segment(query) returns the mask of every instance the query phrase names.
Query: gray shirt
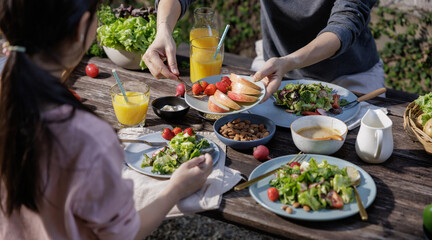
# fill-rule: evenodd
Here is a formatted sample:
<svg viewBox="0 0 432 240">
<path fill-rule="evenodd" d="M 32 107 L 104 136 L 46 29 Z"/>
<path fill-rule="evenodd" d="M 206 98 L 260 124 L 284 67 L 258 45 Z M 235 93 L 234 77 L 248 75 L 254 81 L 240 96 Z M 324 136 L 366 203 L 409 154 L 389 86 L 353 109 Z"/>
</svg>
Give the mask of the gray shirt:
<svg viewBox="0 0 432 240">
<path fill-rule="evenodd" d="M 272 57 L 278 57 L 287 55 L 306 45 L 320 34 L 324 32 L 331 32 L 336 34 L 341 42 L 341 47 L 335 55 L 316 64 L 289 72 L 288 76 L 293 79 L 304 78 L 310 78 L 325 81 L 331 81 L 343 75 L 363 72 L 373 67 L 379 60 L 375 42 L 368 26 L 370 19 L 370 11 L 377 0 L 261 0 L 261 25 L 262 29 L 264 57 L 265 61 Z M 194 0 L 179 0 L 182 7 L 182 16 L 187 7 Z"/>
</svg>

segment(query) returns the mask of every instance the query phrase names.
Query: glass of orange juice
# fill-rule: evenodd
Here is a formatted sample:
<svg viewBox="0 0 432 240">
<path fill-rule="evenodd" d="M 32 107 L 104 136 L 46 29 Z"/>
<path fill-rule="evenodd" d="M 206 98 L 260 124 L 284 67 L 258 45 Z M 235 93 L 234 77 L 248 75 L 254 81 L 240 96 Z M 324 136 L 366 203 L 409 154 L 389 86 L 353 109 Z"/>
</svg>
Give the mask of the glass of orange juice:
<svg viewBox="0 0 432 240">
<path fill-rule="evenodd" d="M 219 41 L 219 37 L 209 36 L 207 37 L 201 37 L 193 39 L 190 44 L 190 68 L 191 82 L 193 83 L 203 78 L 211 76 L 220 74 L 224 53 L 224 48 L 223 43 L 215 58 L 216 51 Z"/>
<path fill-rule="evenodd" d="M 122 127 L 135 127 L 139 126 L 144 127 L 147 113 L 150 94 L 150 87 L 146 84 L 142 82 L 138 81 L 129 81 L 122 83 L 122 85 L 126 93 L 127 101 L 123 95 L 117 83 L 111 87 L 111 97 L 114 110 L 117 119 L 119 123 Z"/>
</svg>

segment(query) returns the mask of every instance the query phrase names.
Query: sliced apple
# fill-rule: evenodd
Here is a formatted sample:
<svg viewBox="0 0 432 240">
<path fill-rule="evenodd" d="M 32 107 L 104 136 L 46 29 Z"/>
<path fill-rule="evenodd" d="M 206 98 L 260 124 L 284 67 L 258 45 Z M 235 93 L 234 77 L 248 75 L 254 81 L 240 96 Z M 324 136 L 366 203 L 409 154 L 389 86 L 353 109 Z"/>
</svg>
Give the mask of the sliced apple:
<svg viewBox="0 0 432 240">
<path fill-rule="evenodd" d="M 215 100 L 213 96 L 210 96 L 209 100 L 208 101 L 208 107 L 210 111 L 217 113 L 224 113 L 229 111 L 230 109 L 227 107 L 221 104 Z"/>
<path fill-rule="evenodd" d="M 238 82 L 250 87 L 254 89 L 261 90 L 261 87 L 260 87 L 252 82 L 241 77 L 236 74 L 232 73 L 230 75 L 230 80 L 233 82 Z"/>
<path fill-rule="evenodd" d="M 236 110 L 238 110 L 242 107 L 239 105 L 231 99 L 225 94 L 219 90 L 216 90 L 216 91 L 213 96 L 214 96 L 214 100 L 215 100 L 219 103 L 227 107 Z"/>
<path fill-rule="evenodd" d="M 228 91 L 228 97 L 233 100 L 239 102 L 253 102 L 257 101 L 258 98 L 254 96 L 246 95 L 241 93 L 237 93 L 230 91 Z"/>
<path fill-rule="evenodd" d="M 245 94 L 250 95 L 257 95 L 261 94 L 261 91 L 254 89 L 248 86 L 238 82 L 233 82 L 231 85 L 231 91 L 237 93 Z"/>
</svg>

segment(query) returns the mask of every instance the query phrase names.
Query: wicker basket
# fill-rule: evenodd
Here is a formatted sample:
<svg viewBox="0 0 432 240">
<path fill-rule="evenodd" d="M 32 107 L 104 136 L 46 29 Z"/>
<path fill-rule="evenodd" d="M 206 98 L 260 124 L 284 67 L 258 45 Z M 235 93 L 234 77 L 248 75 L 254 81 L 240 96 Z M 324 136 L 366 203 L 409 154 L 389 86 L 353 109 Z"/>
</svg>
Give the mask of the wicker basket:
<svg viewBox="0 0 432 240">
<path fill-rule="evenodd" d="M 406 109 L 404 113 L 404 128 L 407 133 L 414 141 L 418 141 L 422 143 L 425 149 L 428 153 L 432 154 L 432 138 L 430 137 L 420 129 L 416 126 L 415 121 L 419 115 L 423 113 L 419 106 L 413 102 L 411 102 Z"/>
</svg>

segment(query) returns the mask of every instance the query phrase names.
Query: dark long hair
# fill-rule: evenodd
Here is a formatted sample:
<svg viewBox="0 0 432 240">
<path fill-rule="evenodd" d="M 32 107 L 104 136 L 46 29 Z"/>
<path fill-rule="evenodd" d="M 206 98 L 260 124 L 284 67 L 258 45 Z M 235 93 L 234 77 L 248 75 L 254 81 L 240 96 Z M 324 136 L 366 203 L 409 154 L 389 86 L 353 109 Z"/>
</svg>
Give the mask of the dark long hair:
<svg viewBox="0 0 432 240">
<path fill-rule="evenodd" d="M 6 215 L 10 216 L 14 210 L 20 210 L 22 205 L 38 213 L 38 203 L 43 193 L 41 174 L 42 167 L 49 167 L 49 162 L 44 166 L 38 161 L 41 151 L 49 150 L 53 140 L 46 123 L 41 116 L 41 104 L 70 105 L 75 109 L 82 109 L 87 110 L 71 93 L 61 81 L 33 63 L 30 57 L 35 54 L 43 54 L 50 57 L 54 60 L 58 59 L 54 50 L 63 40 L 75 37 L 79 21 L 85 12 L 89 10 L 92 20 L 98 5 L 98 0 L 0 0 L 0 28 L 10 45 L 26 47 L 26 52 L 11 51 L 2 73 L 0 83 L 0 186 L 6 190 L 6 199 L 0 199 L 0 208 Z"/>
</svg>

